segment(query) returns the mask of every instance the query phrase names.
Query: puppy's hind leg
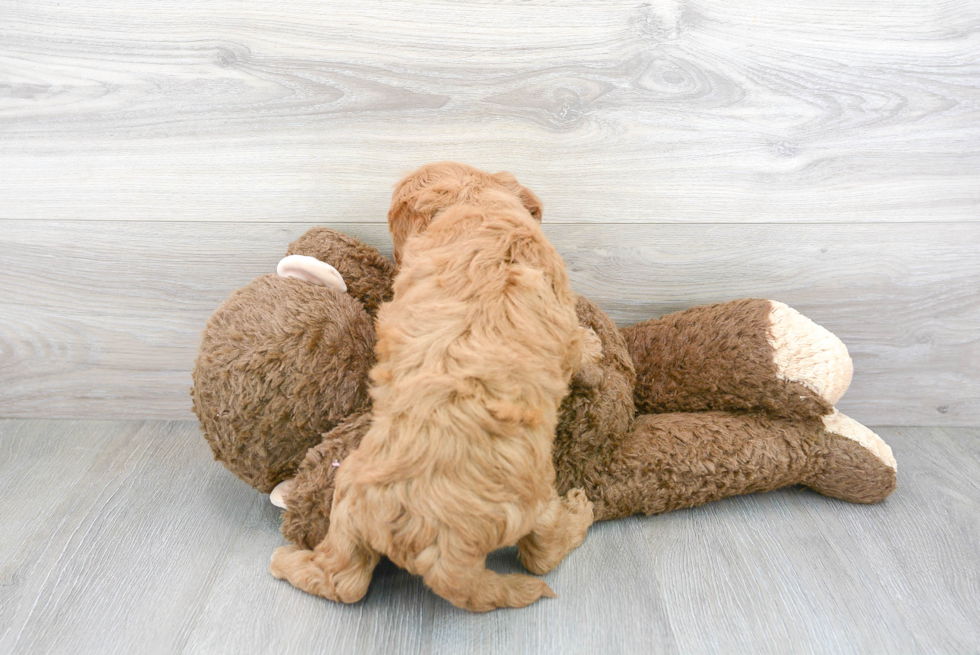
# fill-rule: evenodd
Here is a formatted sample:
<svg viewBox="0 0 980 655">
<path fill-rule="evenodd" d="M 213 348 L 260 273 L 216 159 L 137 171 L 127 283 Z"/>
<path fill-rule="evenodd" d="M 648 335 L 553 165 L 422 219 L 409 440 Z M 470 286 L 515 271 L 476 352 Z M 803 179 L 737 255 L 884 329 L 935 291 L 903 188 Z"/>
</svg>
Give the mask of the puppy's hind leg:
<svg viewBox="0 0 980 655">
<path fill-rule="evenodd" d="M 367 592 L 373 572 L 380 558 L 378 554 L 357 539 L 341 525 L 331 524 L 327 537 L 312 551 L 290 546 L 278 548 L 274 551 L 269 570 L 275 577 L 286 580 L 296 587 L 309 593 L 345 603 L 358 602 Z"/>
<path fill-rule="evenodd" d="M 503 607 L 524 607 L 543 597 L 555 597 L 555 594 L 543 580 L 530 576 L 518 574 L 501 575 L 485 568 L 485 558 L 474 557 L 456 561 L 440 556 L 424 574 L 424 582 L 437 594 L 457 607 L 473 611 L 481 612 Z"/>
<path fill-rule="evenodd" d="M 561 562 L 567 554 L 580 545 L 584 539 L 588 528 L 593 522 L 593 504 L 587 498 L 581 489 L 571 489 L 564 498 L 559 498 L 556 492 L 552 491 L 552 497 L 545 509 L 539 516 L 532 531 L 518 542 L 519 559 L 530 572 L 541 575 L 551 570 Z"/>
</svg>

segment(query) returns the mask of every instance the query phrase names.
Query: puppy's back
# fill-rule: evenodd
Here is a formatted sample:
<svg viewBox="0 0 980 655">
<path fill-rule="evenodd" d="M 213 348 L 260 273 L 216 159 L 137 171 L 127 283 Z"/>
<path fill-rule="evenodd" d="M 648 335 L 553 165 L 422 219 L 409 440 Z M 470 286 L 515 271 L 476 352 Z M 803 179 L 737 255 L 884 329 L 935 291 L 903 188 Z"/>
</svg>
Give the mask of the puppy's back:
<svg viewBox="0 0 980 655">
<path fill-rule="evenodd" d="M 566 392 L 569 337 L 579 327 L 564 264 L 531 216 L 519 206 L 495 212 L 465 206 L 450 208 L 423 233 L 408 241 L 404 264 L 394 284 L 395 298 L 379 315 L 378 375 L 404 392 L 423 375 L 427 383 L 443 378 L 457 389 L 461 378 L 480 382 L 496 395 L 537 393 L 557 404 Z M 410 392 L 404 394 L 407 399 L 418 395 Z"/>
<path fill-rule="evenodd" d="M 592 519 L 592 506 L 580 489 L 559 499 L 554 489 L 551 448 L 559 405 L 573 369 L 593 355 L 579 326 L 564 267 L 529 211 L 535 197 L 507 174 L 488 175 L 469 166 L 443 164 L 424 167 L 399 184 L 389 217 L 400 271 L 394 285 L 395 299 L 378 314 L 378 363 L 372 371 L 374 407 L 370 431 L 337 471 L 329 533 L 316 550 L 280 553 L 271 566 L 276 574 L 311 592 L 352 603 L 365 595 L 380 554 L 423 579 L 434 591 L 457 606 L 480 611 L 501 607 L 521 607 L 553 593 L 543 580 L 524 575 L 501 575 L 485 568 L 488 552 L 516 542 L 521 560 L 531 572 L 547 573 L 583 540 Z"/>
<path fill-rule="evenodd" d="M 403 532 L 408 546 L 426 542 L 421 536 L 437 524 L 479 535 L 488 550 L 514 541 L 529 530 L 535 514 L 529 510 L 549 496 L 554 475 L 550 452 L 559 404 L 567 389 L 569 343 L 578 325 L 563 263 L 526 210 L 491 212 L 478 208 L 454 207 L 406 244 L 402 268 L 395 282 L 395 299 L 378 312 L 378 363 L 372 372 L 375 421 L 358 450 L 365 465 L 347 466 L 352 484 L 376 487 L 368 493 L 384 506 L 386 495 L 411 500 L 392 513 L 400 518 L 392 532 Z"/>
</svg>

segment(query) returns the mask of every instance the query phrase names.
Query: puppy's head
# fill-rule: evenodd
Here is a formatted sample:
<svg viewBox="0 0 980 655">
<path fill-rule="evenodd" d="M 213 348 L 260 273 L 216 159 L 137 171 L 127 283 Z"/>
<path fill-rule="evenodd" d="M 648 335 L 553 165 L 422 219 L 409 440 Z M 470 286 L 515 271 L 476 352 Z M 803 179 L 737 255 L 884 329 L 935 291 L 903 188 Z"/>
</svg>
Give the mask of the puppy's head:
<svg viewBox="0 0 980 655">
<path fill-rule="evenodd" d="M 540 222 L 542 217 L 541 201 L 534 193 L 519 183 L 514 176 L 506 172 L 489 174 L 466 164 L 454 162 L 441 162 L 426 165 L 411 173 L 396 184 L 388 214 L 388 222 L 394 245 L 394 256 L 396 264 L 400 264 L 403 245 L 410 236 L 423 232 L 442 211 L 458 203 L 479 203 L 488 190 L 504 191 L 518 198 L 533 218 Z"/>
</svg>

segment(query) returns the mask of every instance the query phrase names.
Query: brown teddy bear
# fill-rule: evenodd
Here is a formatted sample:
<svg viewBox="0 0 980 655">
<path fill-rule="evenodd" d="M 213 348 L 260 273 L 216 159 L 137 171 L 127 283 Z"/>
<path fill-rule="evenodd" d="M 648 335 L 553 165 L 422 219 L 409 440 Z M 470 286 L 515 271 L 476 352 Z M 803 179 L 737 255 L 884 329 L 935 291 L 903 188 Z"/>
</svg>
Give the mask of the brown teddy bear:
<svg viewBox="0 0 980 655">
<path fill-rule="evenodd" d="M 619 330 L 596 304 L 580 297 L 577 309 L 581 323 L 595 330 L 603 344 L 603 360 L 578 372 L 562 405 L 553 452 L 558 494 L 580 486 L 594 503 L 596 521 L 640 513 L 655 514 L 736 495 L 801 484 L 828 496 L 862 504 L 882 501 L 895 488 L 896 464 L 889 447 L 876 434 L 833 409 L 850 382 L 852 367 L 845 347 L 835 336 L 780 302 L 750 299 L 694 308 Z M 367 374 L 374 362 L 372 319 L 379 305 L 390 298 L 395 267 L 378 251 L 336 231 L 316 227 L 291 244 L 277 275 L 262 276 L 233 294 L 209 319 L 194 372 L 193 406 L 216 458 L 236 475 L 286 508 L 281 531 L 289 541 L 311 549 L 326 535 L 336 468 L 359 442 L 370 421 Z"/>
</svg>

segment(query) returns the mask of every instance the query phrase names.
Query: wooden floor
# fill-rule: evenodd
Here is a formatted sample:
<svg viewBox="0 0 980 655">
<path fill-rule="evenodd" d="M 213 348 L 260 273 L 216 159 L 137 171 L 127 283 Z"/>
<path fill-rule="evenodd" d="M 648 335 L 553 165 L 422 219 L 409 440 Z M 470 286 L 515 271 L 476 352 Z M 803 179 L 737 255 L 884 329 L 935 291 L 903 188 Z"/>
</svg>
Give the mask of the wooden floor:
<svg viewBox="0 0 980 655">
<path fill-rule="evenodd" d="M 880 428 L 879 433 L 892 445 L 899 463 L 899 490 L 881 506 L 852 506 L 800 489 L 742 497 L 657 517 L 639 517 L 596 525 L 583 545 L 546 579 L 560 596 L 523 609 L 477 615 L 458 610 L 429 592 L 419 580 L 383 562 L 365 601 L 346 607 L 304 594 L 266 573 L 269 555 L 281 542 L 277 509 L 214 462 L 194 422 L 0 420 L 0 652 L 7 653 L 294 653 L 770 653 L 976 653 L 980 646 L 980 428 Z M 495 554 L 491 565 L 502 572 L 519 570 L 513 551 Z"/>
</svg>

